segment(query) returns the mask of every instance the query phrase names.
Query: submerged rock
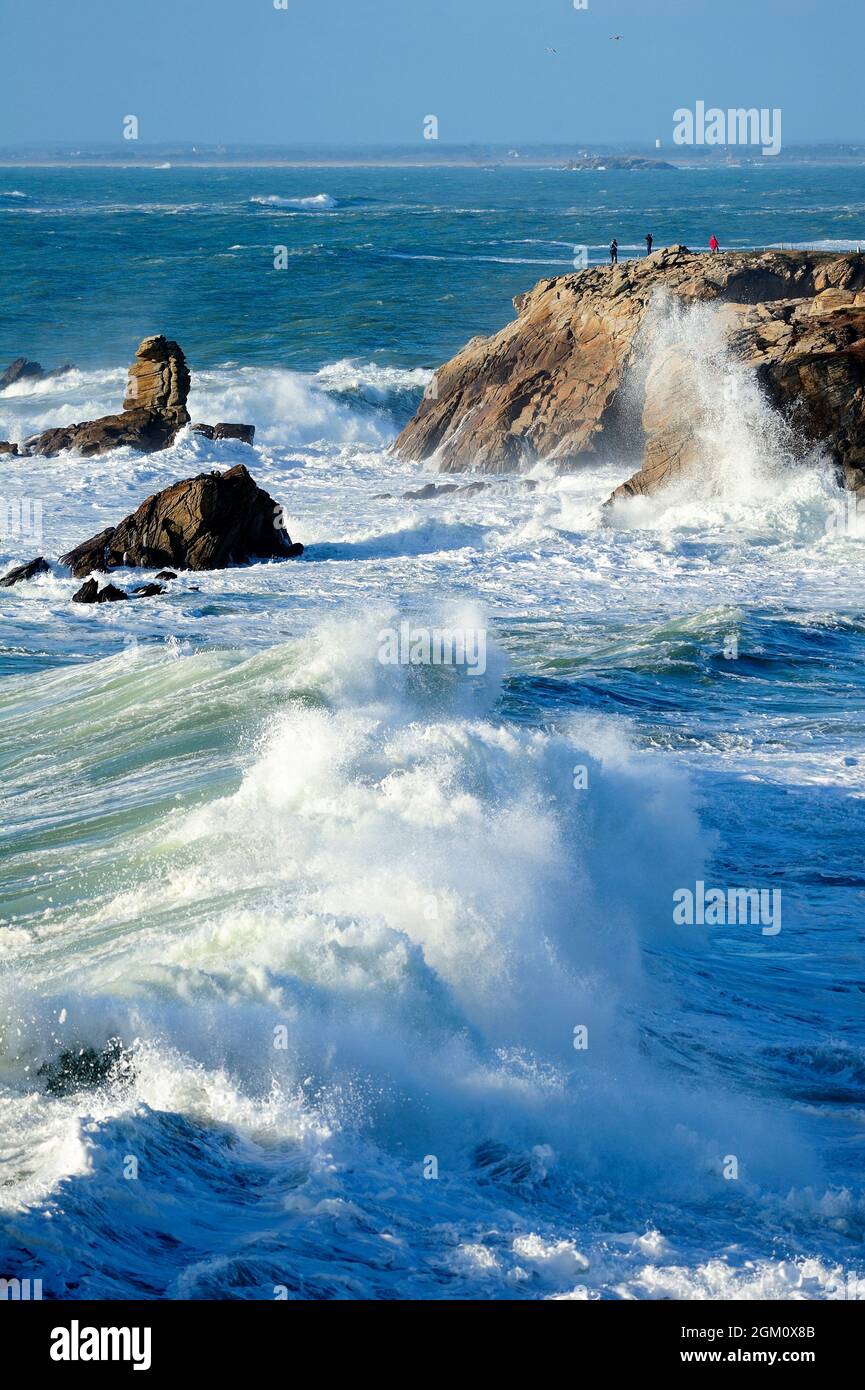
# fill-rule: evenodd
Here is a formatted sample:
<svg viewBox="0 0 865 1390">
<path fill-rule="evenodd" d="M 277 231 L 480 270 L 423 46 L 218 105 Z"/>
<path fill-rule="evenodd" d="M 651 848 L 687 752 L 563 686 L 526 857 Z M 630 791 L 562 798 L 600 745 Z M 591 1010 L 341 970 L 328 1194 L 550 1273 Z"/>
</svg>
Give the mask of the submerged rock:
<svg viewBox="0 0 865 1390">
<path fill-rule="evenodd" d="M 250 445 L 254 444 L 255 426 L 247 424 L 220 422 L 215 425 L 193 424 L 192 431 L 201 434 L 211 440 L 236 440 Z"/>
<path fill-rule="evenodd" d="M 18 357 L 0 375 L 0 390 L 3 390 L 19 381 L 29 379 L 41 379 L 45 374 L 41 364 L 23 357 Z"/>
<path fill-rule="evenodd" d="M 459 489 L 456 484 L 441 484 L 429 483 L 416 490 L 410 490 L 402 494 L 403 500 L 429 500 L 441 495 L 455 492 Z"/>
<path fill-rule="evenodd" d="M 50 567 L 43 557 L 38 557 L 30 561 L 14 568 L 0 579 L 0 587 L 10 587 L 20 582 L 31 579 L 41 574 L 50 572 Z"/>
<path fill-rule="evenodd" d="M 92 1046 L 64 1050 L 52 1061 L 44 1063 L 39 1069 L 37 1075 L 44 1079 L 45 1089 L 53 1095 L 70 1095 L 82 1090 L 95 1089 L 103 1085 L 120 1083 L 129 1084 L 134 1078 L 134 1065 L 130 1054 L 124 1047 L 120 1039 L 115 1037 L 110 1039 L 98 1053 Z"/>
<path fill-rule="evenodd" d="M 122 567 L 155 568 L 166 565 L 193 570 L 217 569 L 254 560 L 295 558 L 303 553 L 303 546 L 292 542 L 281 524 L 282 510 L 266 492 L 259 488 L 245 466 L 239 465 L 223 473 L 209 472 L 174 484 L 147 499 L 134 514 L 73 549 L 61 558 L 79 578 L 95 570 L 107 571 Z"/>
<path fill-rule="evenodd" d="M 62 375 L 75 369 L 72 363 L 65 364 L 59 368 L 47 371 L 39 363 L 23 357 L 18 357 L 0 375 L 0 391 L 22 380 L 39 380 Z"/>
<path fill-rule="evenodd" d="M 799 414 L 806 439 L 823 443 L 851 485 L 860 487 L 865 476 L 865 419 L 862 370 L 865 359 L 865 256 L 812 252 L 698 254 L 678 245 L 615 267 L 598 267 L 540 282 L 531 292 L 515 300 L 518 318 L 491 339 L 475 339 L 437 373 L 435 394 L 429 392 L 393 447 L 406 458 L 437 461 L 442 471 L 515 472 L 544 457 L 568 469 L 597 454 L 645 453 L 644 466 L 618 493 L 651 492 L 694 461 L 694 437 L 701 424 L 686 382 L 671 357 L 666 370 L 657 362 L 646 384 L 644 368 L 652 351 L 646 315 L 660 295 L 686 304 L 704 302 L 731 306 L 726 321 L 730 350 L 754 368 L 772 401 Z"/>
<path fill-rule="evenodd" d="M 491 485 L 480 480 L 461 486 L 453 483 L 443 484 L 429 483 L 418 489 L 407 491 L 401 494 L 402 500 L 432 500 L 443 495 L 456 493 L 469 496 L 487 488 Z M 389 499 L 394 495 L 390 493 L 374 494 L 374 500 Z"/>
<path fill-rule="evenodd" d="M 129 599 L 127 593 L 110 583 L 100 589 L 97 579 L 88 579 L 73 596 L 72 601 L 85 604 L 115 602 Z"/>
</svg>

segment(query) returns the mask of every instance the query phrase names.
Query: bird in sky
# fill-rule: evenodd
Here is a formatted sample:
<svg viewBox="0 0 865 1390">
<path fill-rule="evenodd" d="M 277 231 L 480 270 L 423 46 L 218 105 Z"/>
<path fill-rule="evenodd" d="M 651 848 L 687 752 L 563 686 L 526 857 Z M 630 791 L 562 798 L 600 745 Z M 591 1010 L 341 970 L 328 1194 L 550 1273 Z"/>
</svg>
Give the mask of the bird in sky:
<svg viewBox="0 0 865 1390">
<path fill-rule="evenodd" d="M 624 37 L 620 35 L 616 35 L 614 36 L 610 36 L 612 42 L 613 41 L 621 41 Z"/>
<path fill-rule="evenodd" d="M 547 51 L 552 54 L 557 55 L 557 51 L 554 47 L 547 46 Z"/>
</svg>

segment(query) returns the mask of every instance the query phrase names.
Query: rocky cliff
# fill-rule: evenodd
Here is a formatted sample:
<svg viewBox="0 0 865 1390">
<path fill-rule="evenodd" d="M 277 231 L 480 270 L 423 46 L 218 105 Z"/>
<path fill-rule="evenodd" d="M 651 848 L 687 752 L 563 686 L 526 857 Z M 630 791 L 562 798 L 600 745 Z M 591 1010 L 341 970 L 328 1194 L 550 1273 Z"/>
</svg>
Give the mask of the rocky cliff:
<svg viewBox="0 0 865 1390">
<path fill-rule="evenodd" d="M 569 469 L 602 451 L 643 464 L 617 494 L 651 493 L 688 468 L 698 466 L 702 403 L 689 384 L 687 361 L 674 345 L 660 351 L 652 338 L 659 305 L 715 304 L 729 354 L 755 372 L 770 400 L 794 419 L 804 448 L 819 442 L 853 488 L 865 486 L 865 256 L 802 252 L 696 254 L 678 245 L 612 268 L 598 267 L 544 281 L 515 301 L 517 319 L 491 338 L 476 338 L 438 372 L 418 411 L 394 446 L 405 458 L 435 461 L 442 471 L 516 472 L 543 457 Z"/>
</svg>

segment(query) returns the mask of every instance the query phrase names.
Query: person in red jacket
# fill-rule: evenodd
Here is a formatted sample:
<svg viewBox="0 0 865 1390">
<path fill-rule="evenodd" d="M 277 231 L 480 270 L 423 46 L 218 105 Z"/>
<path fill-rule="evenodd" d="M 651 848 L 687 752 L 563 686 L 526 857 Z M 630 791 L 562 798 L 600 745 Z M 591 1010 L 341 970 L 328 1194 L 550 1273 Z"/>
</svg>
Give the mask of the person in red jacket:
<svg viewBox="0 0 865 1390">
<path fill-rule="evenodd" d="M 719 243 L 717 238 L 714 232 L 711 237 L 709 242 L 710 250 L 714 253 L 719 252 Z"/>
</svg>

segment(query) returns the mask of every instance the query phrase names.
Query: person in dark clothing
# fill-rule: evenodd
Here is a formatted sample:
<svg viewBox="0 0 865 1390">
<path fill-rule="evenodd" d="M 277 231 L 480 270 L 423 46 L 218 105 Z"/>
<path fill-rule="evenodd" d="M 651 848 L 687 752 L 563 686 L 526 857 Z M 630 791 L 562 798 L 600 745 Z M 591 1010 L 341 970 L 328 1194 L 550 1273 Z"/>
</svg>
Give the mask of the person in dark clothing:
<svg viewBox="0 0 865 1390">
<path fill-rule="evenodd" d="M 650 233 L 648 233 L 645 238 L 647 249 L 647 256 L 652 253 L 653 245 L 653 235 Z"/>
<path fill-rule="evenodd" d="M 616 265 L 618 261 L 618 244 L 616 239 L 614 238 L 611 244 L 610 249 L 611 265 Z"/>
</svg>

